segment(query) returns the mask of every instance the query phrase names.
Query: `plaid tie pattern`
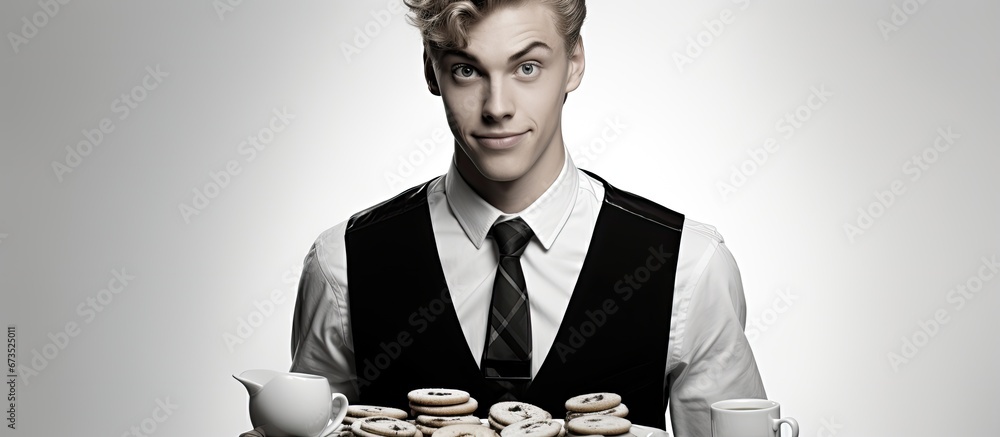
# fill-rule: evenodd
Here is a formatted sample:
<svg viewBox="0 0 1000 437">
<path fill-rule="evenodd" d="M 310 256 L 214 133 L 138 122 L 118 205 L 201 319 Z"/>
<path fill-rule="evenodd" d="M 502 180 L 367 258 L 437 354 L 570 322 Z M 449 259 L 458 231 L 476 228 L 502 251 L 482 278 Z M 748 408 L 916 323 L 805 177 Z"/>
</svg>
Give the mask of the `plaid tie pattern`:
<svg viewBox="0 0 1000 437">
<path fill-rule="evenodd" d="M 511 220 L 495 224 L 490 232 L 499 249 L 499 263 L 495 279 L 489 318 L 489 323 L 481 368 L 486 379 L 503 380 L 530 380 L 531 364 L 531 337 L 528 298 L 524 277 L 519 258 L 533 235 L 532 229 L 519 217 Z"/>
</svg>

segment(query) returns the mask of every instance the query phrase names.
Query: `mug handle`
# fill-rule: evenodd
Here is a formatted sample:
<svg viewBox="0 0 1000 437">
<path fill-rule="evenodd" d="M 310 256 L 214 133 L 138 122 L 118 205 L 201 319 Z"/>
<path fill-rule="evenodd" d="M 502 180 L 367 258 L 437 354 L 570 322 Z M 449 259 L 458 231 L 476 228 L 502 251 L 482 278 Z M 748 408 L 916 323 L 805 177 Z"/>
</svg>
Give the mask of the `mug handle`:
<svg viewBox="0 0 1000 437">
<path fill-rule="evenodd" d="M 325 437 L 332 433 L 335 428 L 341 424 L 348 410 L 348 401 L 345 395 L 338 393 L 332 393 L 332 397 L 331 402 L 339 400 L 341 405 L 336 417 L 332 418 L 329 424 L 319 433 L 319 437 Z"/>
<path fill-rule="evenodd" d="M 777 432 L 780 437 L 780 426 L 783 422 L 790 426 L 792 433 L 792 437 L 798 437 L 799 433 L 799 427 L 797 422 L 794 418 L 788 417 L 777 419 L 772 419 L 772 429 Z"/>
</svg>

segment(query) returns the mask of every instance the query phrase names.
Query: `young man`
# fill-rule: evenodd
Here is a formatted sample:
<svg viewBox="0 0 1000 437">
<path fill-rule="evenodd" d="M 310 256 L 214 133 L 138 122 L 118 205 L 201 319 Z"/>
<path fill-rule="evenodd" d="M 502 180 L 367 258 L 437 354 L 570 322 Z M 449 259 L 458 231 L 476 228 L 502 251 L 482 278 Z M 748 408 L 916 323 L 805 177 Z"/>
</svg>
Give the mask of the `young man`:
<svg viewBox="0 0 1000 437">
<path fill-rule="evenodd" d="M 559 418 L 566 399 L 579 394 L 608 391 L 622 395 L 633 423 L 664 428 L 668 413 L 675 436 L 711 436 L 709 405 L 716 400 L 766 396 L 745 335 L 745 302 L 737 265 L 716 230 L 643 198 L 617 189 L 596 175 L 574 167 L 562 139 L 561 115 L 566 96 L 580 85 L 585 69 L 584 46 L 579 34 L 585 14 L 584 0 L 407 0 L 413 21 L 424 37 L 425 78 L 430 92 L 442 99 L 455 142 L 454 159 L 447 173 L 360 213 L 321 234 L 307 255 L 294 314 L 291 370 L 326 376 L 335 391 L 345 393 L 352 402 L 408 409 L 406 393 L 415 388 L 444 387 L 468 390 L 479 402 L 478 416 L 485 418 L 490 404 L 514 398 L 541 406 Z"/>
</svg>

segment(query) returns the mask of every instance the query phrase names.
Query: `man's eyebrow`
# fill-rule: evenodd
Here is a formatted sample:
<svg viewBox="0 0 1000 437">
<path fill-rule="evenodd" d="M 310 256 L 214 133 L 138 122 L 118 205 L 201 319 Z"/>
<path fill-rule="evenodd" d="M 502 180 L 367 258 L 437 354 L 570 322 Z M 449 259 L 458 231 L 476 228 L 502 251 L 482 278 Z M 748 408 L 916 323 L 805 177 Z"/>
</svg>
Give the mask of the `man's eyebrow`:
<svg viewBox="0 0 1000 437">
<path fill-rule="evenodd" d="M 508 63 L 512 63 L 518 59 L 526 55 L 536 48 L 541 48 L 551 52 L 552 48 L 547 44 L 541 41 L 534 41 L 508 58 Z M 481 64 L 481 63 L 475 56 L 460 49 L 449 49 L 442 52 L 442 57 L 450 55 L 465 58 L 474 62 L 474 63 Z"/>
<path fill-rule="evenodd" d="M 446 56 L 455 56 L 465 58 L 474 62 L 475 63 L 480 64 L 479 60 L 473 55 L 466 52 L 462 50 L 456 49 L 449 49 L 442 52 L 442 58 Z"/>
<path fill-rule="evenodd" d="M 549 52 L 553 51 L 551 47 L 541 41 L 534 41 L 527 46 L 516 53 L 512 55 L 508 58 L 508 63 L 511 63 L 524 56 L 536 48 L 540 47 L 545 49 L 549 51 Z"/>
</svg>

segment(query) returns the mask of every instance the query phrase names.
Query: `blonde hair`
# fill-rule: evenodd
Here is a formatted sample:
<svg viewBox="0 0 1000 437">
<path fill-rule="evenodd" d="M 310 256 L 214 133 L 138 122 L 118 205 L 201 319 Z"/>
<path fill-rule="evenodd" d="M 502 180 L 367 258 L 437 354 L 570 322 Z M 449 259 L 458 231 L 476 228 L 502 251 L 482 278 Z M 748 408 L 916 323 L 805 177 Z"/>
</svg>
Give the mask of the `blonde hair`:
<svg viewBox="0 0 1000 437">
<path fill-rule="evenodd" d="M 412 12 L 407 21 L 419 29 L 425 45 L 432 50 L 463 49 L 468 45 L 468 28 L 498 8 L 519 5 L 532 0 L 403 0 Z M 536 0 L 549 7 L 556 17 L 557 30 L 564 36 L 567 56 L 571 55 L 574 47 L 579 39 L 580 31 L 586 15 L 585 0 Z"/>
</svg>

